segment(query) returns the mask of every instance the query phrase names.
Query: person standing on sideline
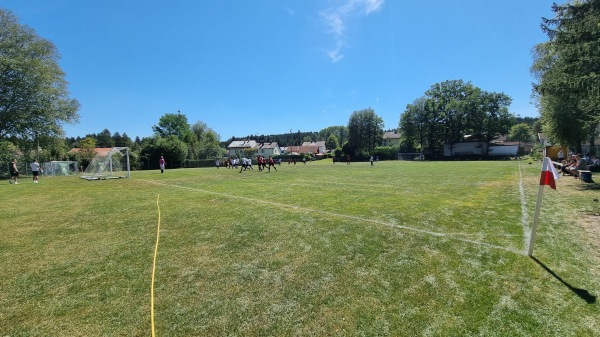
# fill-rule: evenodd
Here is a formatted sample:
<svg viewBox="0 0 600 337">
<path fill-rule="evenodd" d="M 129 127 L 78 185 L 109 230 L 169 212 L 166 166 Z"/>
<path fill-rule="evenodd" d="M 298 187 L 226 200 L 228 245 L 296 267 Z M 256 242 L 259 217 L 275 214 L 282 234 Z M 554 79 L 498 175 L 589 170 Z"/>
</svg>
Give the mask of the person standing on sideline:
<svg viewBox="0 0 600 337">
<path fill-rule="evenodd" d="M 35 161 L 30 164 L 31 167 L 33 179 L 33 183 L 38 183 L 39 173 L 42 172 L 43 172 L 38 161 L 39 160 L 33 160 Z"/>
<path fill-rule="evenodd" d="M 371 166 L 373 166 L 374 160 L 373 156 L 371 154 L 370 158 L 370 162 Z"/>
<path fill-rule="evenodd" d="M 17 162 L 16 158 L 13 158 L 11 161 L 10 165 L 9 163 L 10 178 L 9 182 L 12 184 L 18 184 L 18 179 L 19 173 L 17 167 Z"/>
<path fill-rule="evenodd" d="M 347 155 L 347 165 L 350 165 L 350 161 L 351 161 L 350 155 Z"/>
<path fill-rule="evenodd" d="M 558 153 L 558 160 L 562 165 L 562 163 L 564 159 L 564 153 L 562 149 L 560 149 L 560 151 Z"/>
<path fill-rule="evenodd" d="M 166 162 L 165 161 L 163 156 L 161 156 L 159 161 L 160 171 L 161 169 L 161 174 L 164 173 L 165 167 Z"/>
</svg>

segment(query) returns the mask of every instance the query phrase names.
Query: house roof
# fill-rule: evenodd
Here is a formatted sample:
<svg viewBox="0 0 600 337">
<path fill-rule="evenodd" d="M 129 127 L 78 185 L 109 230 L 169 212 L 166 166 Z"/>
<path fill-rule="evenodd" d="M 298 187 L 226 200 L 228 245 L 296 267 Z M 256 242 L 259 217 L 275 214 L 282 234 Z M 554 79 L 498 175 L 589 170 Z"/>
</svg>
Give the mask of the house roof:
<svg viewBox="0 0 600 337">
<path fill-rule="evenodd" d="M 302 146 L 313 146 L 324 147 L 326 146 L 326 142 L 324 141 L 312 141 L 310 142 L 304 142 L 303 141 Z"/>
<path fill-rule="evenodd" d="M 271 142 L 267 143 L 258 143 L 256 147 L 259 149 L 274 149 L 278 147 L 279 147 L 277 142 Z"/>
<path fill-rule="evenodd" d="M 256 147 L 257 144 L 256 141 L 252 140 L 245 140 L 243 141 L 232 141 L 228 147 L 229 148 L 252 148 Z"/>
<path fill-rule="evenodd" d="M 320 147 L 315 145 L 310 145 L 312 146 L 290 146 L 287 148 L 288 152 L 293 153 L 300 153 L 298 154 L 305 153 L 310 153 L 315 154 L 320 153 Z"/>
<path fill-rule="evenodd" d="M 385 132 L 383 135 L 383 139 L 400 139 L 400 134 L 399 134 L 396 132 Z"/>
<path fill-rule="evenodd" d="M 94 151 L 95 151 L 97 155 L 104 156 L 108 155 L 113 149 L 112 147 L 110 148 L 95 148 Z M 70 150 L 69 153 L 77 153 L 81 151 L 81 148 L 74 148 Z"/>
</svg>

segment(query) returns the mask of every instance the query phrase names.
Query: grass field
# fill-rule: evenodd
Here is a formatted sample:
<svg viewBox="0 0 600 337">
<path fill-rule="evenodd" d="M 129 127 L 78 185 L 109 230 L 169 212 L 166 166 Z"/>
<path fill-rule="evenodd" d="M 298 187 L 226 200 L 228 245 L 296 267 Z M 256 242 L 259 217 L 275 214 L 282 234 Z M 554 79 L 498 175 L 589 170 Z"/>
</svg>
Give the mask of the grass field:
<svg viewBox="0 0 600 337">
<path fill-rule="evenodd" d="M 155 284 L 155 327 L 157 336 L 600 336 L 600 204 L 600 184 L 587 184 L 566 176 L 557 181 L 558 191 L 546 187 L 533 257 L 526 254 L 537 194 L 541 163 L 515 162 L 392 162 L 343 164 L 324 161 L 295 166 L 281 165 L 276 172 L 241 172 L 220 168 L 133 172 L 130 179 L 88 181 L 74 177 L 41 177 L 39 185 L 22 178 L 19 185 L 9 185 L 5 179 L 0 186 L 0 336 L 149 336 L 151 332 L 151 279 L 158 224 L 160 228 Z"/>
</svg>

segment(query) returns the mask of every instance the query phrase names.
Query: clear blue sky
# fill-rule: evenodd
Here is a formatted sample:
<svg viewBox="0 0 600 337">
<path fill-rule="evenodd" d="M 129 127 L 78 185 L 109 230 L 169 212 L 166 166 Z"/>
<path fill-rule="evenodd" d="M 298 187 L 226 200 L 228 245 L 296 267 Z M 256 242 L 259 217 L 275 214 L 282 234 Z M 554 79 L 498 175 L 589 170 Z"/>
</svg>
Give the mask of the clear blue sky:
<svg viewBox="0 0 600 337">
<path fill-rule="evenodd" d="M 469 81 L 486 91 L 503 92 L 514 98 L 510 110 L 515 115 L 536 117 L 539 113 L 530 102 L 532 78 L 529 71 L 532 61 L 531 52 L 533 45 L 548 40 L 540 30 L 541 17 L 552 17 L 552 0 L 440 0 L 418 1 L 396 0 L 178 0 L 171 1 L 140 0 L 3 0 L 0 6 L 11 11 L 41 36 L 54 42 L 61 55 L 60 65 L 66 73 L 71 95 L 81 103 L 80 124 L 64 126 L 68 136 L 82 136 L 108 129 L 112 132 L 126 133 L 132 138 L 152 135 L 152 128 L 162 115 L 179 111 L 187 116 L 190 124 L 202 120 L 225 140 L 232 136 L 312 131 L 335 125 L 347 125 L 351 112 L 371 107 L 384 120 L 386 128 L 396 128 L 403 110 L 435 83 L 455 79 Z"/>
</svg>

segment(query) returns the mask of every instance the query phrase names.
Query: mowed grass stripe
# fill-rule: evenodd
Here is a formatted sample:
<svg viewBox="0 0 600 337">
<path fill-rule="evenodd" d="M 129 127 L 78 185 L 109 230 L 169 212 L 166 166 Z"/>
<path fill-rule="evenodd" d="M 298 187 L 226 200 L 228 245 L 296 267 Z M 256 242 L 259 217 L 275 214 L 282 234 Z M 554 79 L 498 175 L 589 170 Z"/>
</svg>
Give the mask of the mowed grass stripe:
<svg viewBox="0 0 600 337">
<path fill-rule="evenodd" d="M 392 165 L 388 162 L 381 162 L 372 167 L 365 163 L 354 163 L 348 166 L 340 165 L 311 165 L 281 166 L 278 172 L 243 172 L 239 174 L 233 170 L 219 169 L 208 173 L 232 180 L 225 189 L 213 188 L 213 177 L 183 178 L 186 187 L 199 186 L 199 190 L 210 192 L 222 192 L 226 196 L 248 197 L 248 202 L 273 202 L 284 206 L 304 208 L 308 211 L 328 212 L 386 224 L 413 228 L 433 233 L 451 233 L 455 235 L 467 234 L 465 239 L 485 242 L 492 245 L 505 247 L 512 251 L 523 251 L 521 215 L 518 194 L 518 181 L 513 181 L 517 163 L 510 163 L 509 170 L 504 173 L 498 168 L 492 170 L 482 166 L 472 173 L 464 172 L 470 177 L 448 177 L 449 171 L 437 167 L 449 165 L 445 163 L 408 163 L 404 165 Z M 251 188 L 241 187 L 248 181 L 253 183 Z M 179 177 L 169 181 L 179 185 Z M 356 174 L 360 174 L 360 179 L 356 179 Z M 401 174 L 397 172 L 415 172 Z"/>
<path fill-rule="evenodd" d="M 317 209 L 313 209 L 263 200 L 247 197 L 243 197 L 230 194 L 215 192 L 185 186 L 171 185 L 161 182 L 147 180 L 147 182 L 170 188 L 174 188 L 220 196 L 225 198 L 242 200 L 251 203 L 256 203 L 299 212 L 306 214 L 319 214 L 326 217 L 332 217 L 343 218 L 347 220 L 351 220 L 358 224 L 370 223 L 394 228 L 406 230 L 428 235 L 440 237 L 447 237 L 455 240 L 492 248 L 504 250 L 515 253 L 523 253 L 510 248 L 499 246 L 470 239 L 462 238 L 459 235 L 478 235 L 480 234 L 451 233 L 435 232 L 377 220 L 349 215 L 330 212 Z M 513 234 L 499 234 L 505 236 L 513 236 Z"/>
</svg>

